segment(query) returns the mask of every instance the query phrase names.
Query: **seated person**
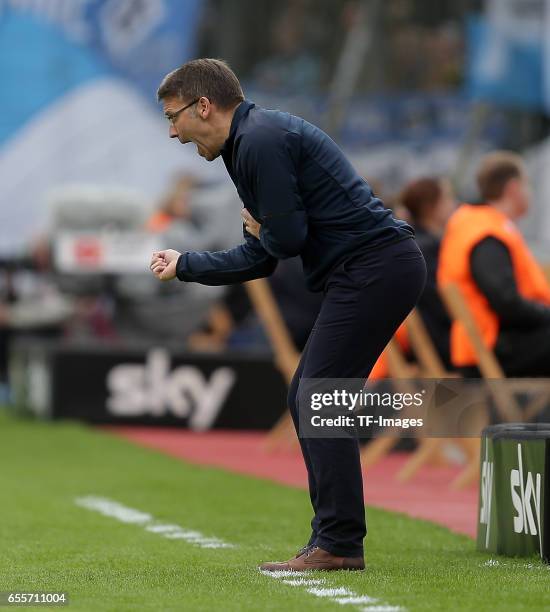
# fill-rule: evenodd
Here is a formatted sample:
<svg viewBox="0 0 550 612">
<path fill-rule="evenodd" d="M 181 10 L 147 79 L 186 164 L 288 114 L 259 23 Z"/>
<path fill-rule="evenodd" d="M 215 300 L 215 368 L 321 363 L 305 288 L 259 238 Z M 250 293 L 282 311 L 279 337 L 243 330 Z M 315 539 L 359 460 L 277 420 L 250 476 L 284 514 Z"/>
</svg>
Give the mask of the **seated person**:
<svg viewBox="0 0 550 612">
<path fill-rule="evenodd" d="M 235 332 L 246 326 L 253 312 L 247 293 L 243 285 L 238 284 L 228 286 L 226 291 L 220 300 L 212 305 L 208 311 L 206 319 L 197 330 L 192 333 L 187 340 L 187 348 L 194 351 L 207 352 L 220 352 L 231 347 Z M 252 348 L 246 345 L 246 340 L 244 343 L 246 348 Z M 243 343 L 237 342 L 239 346 Z M 255 343 L 252 349 L 256 348 Z"/>
<path fill-rule="evenodd" d="M 438 281 L 442 287 L 452 282 L 458 286 L 471 311 L 480 333 L 486 345 L 493 350 L 507 376 L 550 376 L 550 286 L 514 222 L 528 212 L 530 196 L 528 181 L 521 158 L 510 152 L 495 152 L 484 157 L 479 168 L 477 179 L 483 205 L 463 204 L 453 215 L 448 223 L 441 247 Z M 451 333 L 451 356 L 454 365 L 461 368 L 466 375 L 477 376 L 477 361 L 474 349 L 463 326 L 458 322 L 453 322 Z"/>
<path fill-rule="evenodd" d="M 425 177 L 413 181 L 406 185 L 400 196 L 400 203 L 408 212 L 415 230 L 416 239 L 426 261 L 427 271 L 426 286 L 417 306 L 423 321 L 441 359 L 447 370 L 452 369 L 450 354 L 450 335 L 451 321 L 440 297 L 437 287 L 437 273 L 441 240 L 446 224 L 456 205 L 449 180 Z"/>
<path fill-rule="evenodd" d="M 148 274 L 117 275 L 115 282 L 115 324 L 119 339 L 127 343 L 137 342 L 165 346 L 184 347 L 188 337 L 204 319 L 208 308 L 224 293 L 224 288 L 188 284 L 183 288 L 173 287 L 168 283 L 155 283 Z M 155 235 L 159 246 L 175 245 L 182 250 L 216 249 L 224 248 L 215 222 L 210 223 L 206 218 L 213 208 L 208 201 L 216 195 L 207 187 L 198 183 L 198 179 L 188 172 L 175 176 L 162 200 L 146 222 L 144 229 Z M 220 211 L 219 218 L 221 224 L 225 216 Z M 226 227 L 225 232 L 230 235 L 234 230 Z M 235 225 L 238 232 L 240 224 L 236 221 Z"/>
<path fill-rule="evenodd" d="M 181 220 L 188 221 L 192 219 L 192 211 L 190 203 L 190 195 L 196 184 L 196 180 L 192 175 L 182 174 L 176 178 L 170 191 L 165 196 L 160 203 L 159 207 L 154 211 L 147 221 L 146 226 L 146 230 L 156 233 L 160 233 L 165 231 L 173 224 Z"/>
<path fill-rule="evenodd" d="M 211 351 L 221 350 L 225 348 L 248 348 L 247 343 L 252 345 L 258 341 L 254 334 L 255 313 L 245 288 L 240 284 L 229 286 L 222 300 L 210 309 L 206 324 L 189 338 L 188 345 L 192 350 Z M 272 276 L 267 279 L 282 317 L 296 349 L 301 352 L 304 348 L 321 306 L 322 294 L 309 291 L 303 279 L 302 264 L 298 257 L 280 260 Z"/>
</svg>

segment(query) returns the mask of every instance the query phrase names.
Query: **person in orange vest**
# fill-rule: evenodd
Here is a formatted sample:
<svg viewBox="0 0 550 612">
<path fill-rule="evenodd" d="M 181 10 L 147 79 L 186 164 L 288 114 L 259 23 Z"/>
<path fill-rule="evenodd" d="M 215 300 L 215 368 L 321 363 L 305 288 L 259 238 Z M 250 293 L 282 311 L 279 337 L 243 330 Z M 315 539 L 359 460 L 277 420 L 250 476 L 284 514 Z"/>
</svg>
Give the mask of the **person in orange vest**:
<svg viewBox="0 0 550 612">
<path fill-rule="evenodd" d="M 146 230 L 155 233 L 161 233 L 167 230 L 173 223 L 181 221 L 188 221 L 192 218 L 192 213 L 190 205 L 190 192 L 196 185 L 196 179 L 191 175 L 183 174 L 177 177 L 171 190 L 164 198 L 158 207 L 149 218 L 146 223 Z"/>
<path fill-rule="evenodd" d="M 454 282 L 460 290 L 470 309 L 485 344 L 494 351 L 507 376 L 550 376 L 550 286 L 543 272 L 530 251 L 514 222 L 528 212 L 530 201 L 530 189 L 524 165 L 520 157 L 510 152 L 498 151 L 484 157 L 479 168 L 477 180 L 483 205 L 463 204 L 450 219 L 442 243 L 438 273 L 438 282 L 441 287 Z M 477 376 L 477 361 L 475 351 L 462 324 L 454 321 L 451 330 L 451 356 L 453 363 L 467 375 Z"/>
</svg>

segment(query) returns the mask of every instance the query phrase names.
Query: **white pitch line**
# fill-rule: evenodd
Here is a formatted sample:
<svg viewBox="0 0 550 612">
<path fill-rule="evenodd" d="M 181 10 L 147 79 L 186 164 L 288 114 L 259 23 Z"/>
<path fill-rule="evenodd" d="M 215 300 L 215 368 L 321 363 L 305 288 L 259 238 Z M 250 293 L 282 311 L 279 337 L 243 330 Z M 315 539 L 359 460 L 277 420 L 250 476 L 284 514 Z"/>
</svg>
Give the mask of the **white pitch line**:
<svg viewBox="0 0 550 612">
<path fill-rule="evenodd" d="M 320 585 L 325 584 L 326 581 L 322 579 L 311 579 L 300 578 L 296 579 L 283 579 L 282 582 L 291 586 L 316 586 Z"/>
<path fill-rule="evenodd" d="M 398 606 L 382 605 L 378 605 L 376 606 L 369 606 L 361 608 L 361 612 L 405 612 L 406 609 L 402 608 Z"/>
<path fill-rule="evenodd" d="M 350 597 L 355 596 L 353 592 L 343 587 L 339 587 L 335 588 L 314 588 L 306 589 L 309 593 L 319 597 L 328 597 L 332 598 L 341 597 Z"/>
<path fill-rule="evenodd" d="M 170 524 L 162 524 L 158 525 L 150 525 L 146 527 L 147 531 L 155 533 L 160 533 L 160 534 L 177 532 L 177 531 L 181 530 L 181 526 Z"/>
<path fill-rule="evenodd" d="M 372 604 L 377 602 L 379 600 L 366 595 L 362 595 L 358 596 L 352 595 L 354 596 L 340 597 L 335 598 L 336 602 L 342 605 L 347 605 Z"/>
<path fill-rule="evenodd" d="M 303 576 L 302 573 L 291 570 L 276 570 L 274 571 L 260 570 L 260 573 L 275 579 L 284 578 L 290 578 Z"/>
<path fill-rule="evenodd" d="M 260 570 L 261 573 L 274 579 L 278 579 L 284 584 L 296 587 L 312 587 L 305 589 L 308 593 L 317 597 L 321 597 L 338 604 L 343 605 L 351 605 L 357 608 L 362 612 L 406 612 L 406 609 L 401 607 L 388 605 L 375 598 L 365 595 L 358 594 L 344 587 L 336 587 L 322 586 L 327 584 L 325 579 L 309 578 L 310 572 L 298 572 L 290 570 L 280 570 L 272 571 Z M 363 604 L 372 604 L 366 606 Z"/>
<path fill-rule="evenodd" d="M 214 537 L 209 537 L 197 531 L 188 530 L 176 524 L 164 524 L 156 521 L 152 515 L 123 505 L 115 501 L 105 498 L 93 496 L 75 498 L 75 504 L 110 517 L 125 523 L 142 525 L 146 531 L 160 535 L 168 539 L 181 539 L 191 544 L 204 548 L 233 548 L 234 545 Z"/>
<path fill-rule="evenodd" d="M 74 501 L 78 505 L 116 519 L 124 523 L 137 524 L 143 524 L 151 522 L 153 518 L 150 514 L 126 507 L 114 501 L 104 498 L 90 496 L 86 497 L 78 498 Z"/>
</svg>

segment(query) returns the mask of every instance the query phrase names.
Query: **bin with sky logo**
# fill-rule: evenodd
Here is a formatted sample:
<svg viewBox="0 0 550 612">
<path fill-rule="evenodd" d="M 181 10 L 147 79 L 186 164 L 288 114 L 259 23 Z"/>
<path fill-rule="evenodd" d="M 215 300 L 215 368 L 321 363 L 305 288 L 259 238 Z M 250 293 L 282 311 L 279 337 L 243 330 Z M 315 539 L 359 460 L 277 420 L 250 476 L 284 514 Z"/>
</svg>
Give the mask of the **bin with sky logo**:
<svg viewBox="0 0 550 612">
<path fill-rule="evenodd" d="M 550 498 L 550 424 L 502 424 L 486 428 L 482 433 L 477 542 L 477 550 L 512 556 L 530 557 L 536 554 L 548 563 L 550 556 Z"/>
</svg>

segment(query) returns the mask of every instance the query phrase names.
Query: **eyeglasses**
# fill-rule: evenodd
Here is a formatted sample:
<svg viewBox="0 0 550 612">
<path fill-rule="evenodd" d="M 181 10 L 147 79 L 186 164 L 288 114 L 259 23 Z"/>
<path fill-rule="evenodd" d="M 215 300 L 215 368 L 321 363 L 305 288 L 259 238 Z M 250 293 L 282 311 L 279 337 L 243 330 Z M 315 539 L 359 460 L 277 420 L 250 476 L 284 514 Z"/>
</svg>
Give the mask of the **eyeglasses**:
<svg viewBox="0 0 550 612">
<path fill-rule="evenodd" d="M 165 117 L 172 126 L 174 126 L 180 113 L 189 108 L 198 102 L 199 102 L 200 98 L 201 97 L 199 97 L 187 105 L 170 114 L 165 114 Z"/>
</svg>

